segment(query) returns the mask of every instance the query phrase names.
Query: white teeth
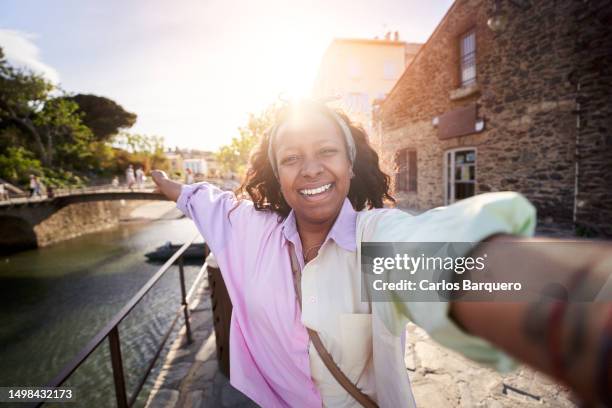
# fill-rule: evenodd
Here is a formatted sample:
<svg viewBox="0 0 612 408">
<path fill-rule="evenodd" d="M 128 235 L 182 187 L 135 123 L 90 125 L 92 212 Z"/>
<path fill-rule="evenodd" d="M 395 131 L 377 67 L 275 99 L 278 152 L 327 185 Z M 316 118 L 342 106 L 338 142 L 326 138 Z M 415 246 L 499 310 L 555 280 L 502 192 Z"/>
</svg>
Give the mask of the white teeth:
<svg viewBox="0 0 612 408">
<path fill-rule="evenodd" d="M 323 186 L 319 187 L 315 189 L 308 189 L 300 190 L 300 193 L 304 195 L 313 195 L 321 193 L 327 190 L 331 187 L 332 184 L 330 183 Z"/>
</svg>

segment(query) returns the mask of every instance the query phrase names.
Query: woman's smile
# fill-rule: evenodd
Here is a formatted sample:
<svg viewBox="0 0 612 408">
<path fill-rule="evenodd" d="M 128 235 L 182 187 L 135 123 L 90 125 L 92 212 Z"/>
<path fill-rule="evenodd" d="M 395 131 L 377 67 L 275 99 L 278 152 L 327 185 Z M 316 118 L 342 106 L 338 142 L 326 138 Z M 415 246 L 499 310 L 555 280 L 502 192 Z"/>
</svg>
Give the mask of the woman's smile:
<svg viewBox="0 0 612 408">
<path fill-rule="evenodd" d="M 313 202 L 317 202 L 325 199 L 330 196 L 333 192 L 334 187 L 336 183 L 330 183 L 322 184 L 316 187 L 300 189 L 298 191 L 303 198 L 308 201 Z"/>
</svg>

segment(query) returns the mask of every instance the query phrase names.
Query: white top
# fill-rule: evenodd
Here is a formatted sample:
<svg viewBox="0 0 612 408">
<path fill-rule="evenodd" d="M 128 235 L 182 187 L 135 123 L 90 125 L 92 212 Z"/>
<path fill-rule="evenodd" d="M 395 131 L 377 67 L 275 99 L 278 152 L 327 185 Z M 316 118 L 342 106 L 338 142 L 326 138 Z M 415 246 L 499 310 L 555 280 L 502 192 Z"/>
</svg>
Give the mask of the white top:
<svg viewBox="0 0 612 408">
<path fill-rule="evenodd" d="M 402 339 L 406 324 L 410 320 L 425 329 L 434 340 L 471 358 L 501 371 L 508 371 L 516 366 L 512 359 L 486 341 L 466 334 L 448 316 L 448 302 L 373 302 L 371 315 L 368 302 L 360 302 L 360 245 L 357 245 L 357 253 L 346 250 L 329 239 L 313 260 L 302 269 L 302 323 L 318 332 L 325 346 L 345 375 L 382 407 L 416 407 L 404 362 L 404 343 Z M 478 242 L 495 233 L 507 233 L 521 235 L 532 235 L 535 227 L 535 208 L 520 194 L 507 192 L 485 194 L 467 199 L 448 207 L 431 210 L 418 216 L 413 216 L 398 210 L 363 211 L 358 214 L 356 242 Z M 309 352 L 311 372 L 326 407 L 360 407 L 358 403 L 338 384 L 319 357 L 314 346 L 310 344 Z"/>
</svg>

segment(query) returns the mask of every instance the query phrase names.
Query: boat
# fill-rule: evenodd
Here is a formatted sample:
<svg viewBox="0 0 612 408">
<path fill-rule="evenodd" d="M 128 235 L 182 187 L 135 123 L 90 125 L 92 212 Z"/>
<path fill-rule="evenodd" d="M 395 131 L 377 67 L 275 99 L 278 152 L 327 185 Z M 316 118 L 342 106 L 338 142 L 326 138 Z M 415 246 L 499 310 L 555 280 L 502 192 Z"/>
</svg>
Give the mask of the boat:
<svg viewBox="0 0 612 408">
<path fill-rule="evenodd" d="M 183 244 L 173 244 L 169 241 L 164 244 L 165 245 L 160 246 L 153 251 L 146 253 L 145 255 L 150 262 L 166 262 L 177 250 L 181 248 Z M 205 258 L 205 243 L 201 242 L 202 243 L 193 243 L 187 248 L 183 254 L 183 259 L 186 261 L 198 261 L 203 263 Z"/>
</svg>

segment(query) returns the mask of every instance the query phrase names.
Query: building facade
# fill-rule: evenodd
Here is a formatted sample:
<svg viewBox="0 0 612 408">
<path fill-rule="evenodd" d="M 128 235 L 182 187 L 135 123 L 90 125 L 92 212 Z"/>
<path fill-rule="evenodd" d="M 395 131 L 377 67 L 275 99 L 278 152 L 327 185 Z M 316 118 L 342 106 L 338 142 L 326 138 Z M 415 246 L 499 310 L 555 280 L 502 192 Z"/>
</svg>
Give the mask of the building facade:
<svg viewBox="0 0 612 408">
<path fill-rule="evenodd" d="M 183 158 L 178 149 L 173 150 L 169 150 L 165 152 L 165 156 L 168 162 L 168 166 L 169 174 L 174 177 L 175 176 L 179 176 L 183 174 L 184 170 L 183 162 Z"/>
<path fill-rule="evenodd" d="M 612 12 L 607 1 L 540 0 L 530 1 L 456 0 L 375 114 L 375 130 L 380 141 L 380 154 L 384 169 L 394 177 L 395 194 L 399 205 L 423 210 L 451 203 L 478 193 L 510 190 L 522 193 L 537 207 L 540 223 L 575 228 L 577 233 L 612 236 L 612 102 L 611 98 L 612 70 Z"/>
<path fill-rule="evenodd" d="M 205 160 L 201 158 L 192 158 L 190 159 L 184 159 L 183 162 L 184 170 L 187 171 L 188 169 L 191 170 L 192 174 L 200 176 L 206 176 L 208 173 L 208 168 L 207 164 Z"/>
<path fill-rule="evenodd" d="M 403 71 L 407 61 L 411 60 L 417 52 L 420 44 L 408 43 L 399 40 L 399 36 L 396 31 L 393 38 L 390 33 L 383 39 L 334 39 L 324 54 L 315 81 L 312 94 L 316 98 L 327 98 L 338 95 L 339 100 L 333 103 L 349 115 L 351 119 L 363 125 L 366 130 L 371 129 L 372 113 L 372 107 L 375 100 L 384 98 L 392 88 Z"/>
<path fill-rule="evenodd" d="M 190 168 L 194 175 L 201 178 L 206 177 L 216 177 L 220 175 L 219 166 L 214 153 L 209 151 L 204 151 L 192 149 L 180 149 L 176 148 L 173 150 L 168 150 L 165 154 L 169 164 L 169 170 L 170 174 L 180 177 Z"/>
</svg>

